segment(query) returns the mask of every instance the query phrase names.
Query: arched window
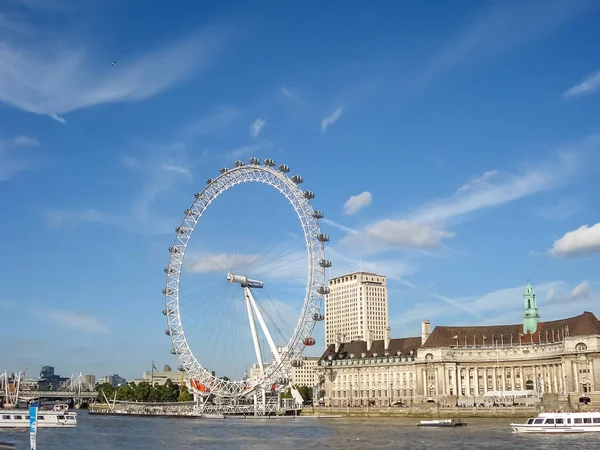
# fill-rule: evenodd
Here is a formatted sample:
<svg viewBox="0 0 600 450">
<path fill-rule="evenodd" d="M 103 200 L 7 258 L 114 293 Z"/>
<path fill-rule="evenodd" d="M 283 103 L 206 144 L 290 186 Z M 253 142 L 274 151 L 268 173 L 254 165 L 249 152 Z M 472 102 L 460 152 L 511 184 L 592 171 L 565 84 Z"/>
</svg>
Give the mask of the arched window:
<svg viewBox="0 0 600 450">
<path fill-rule="evenodd" d="M 576 346 L 576 351 L 580 352 L 588 350 L 586 344 L 582 343 L 578 343 Z"/>
<path fill-rule="evenodd" d="M 531 301 L 532 300 L 528 299 L 528 309 L 531 309 Z"/>
<path fill-rule="evenodd" d="M 534 390 L 534 384 L 532 380 L 528 380 L 527 382 L 526 380 L 526 390 Z"/>
</svg>

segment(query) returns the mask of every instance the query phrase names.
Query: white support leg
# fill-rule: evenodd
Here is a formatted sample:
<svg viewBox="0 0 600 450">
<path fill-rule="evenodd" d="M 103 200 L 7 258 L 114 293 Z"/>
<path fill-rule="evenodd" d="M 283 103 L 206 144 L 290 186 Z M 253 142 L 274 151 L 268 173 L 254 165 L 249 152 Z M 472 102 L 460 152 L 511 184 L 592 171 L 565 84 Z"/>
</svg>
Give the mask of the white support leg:
<svg viewBox="0 0 600 450">
<path fill-rule="evenodd" d="M 244 288 L 246 294 L 246 298 L 249 299 L 251 305 L 257 318 L 269 345 L 271 351 L 275 357 L 278 364 L 281 363 L 281 357 L 277 348 L 267 327 L 263 317 L 258 307 L 252 294 L 250 288 Z"/>
<path fill-rule="evenodd" d="M 264 375 L 263 359 L 257 332 L 256 326 L 252 312 L 251 301 L 251 294 L 249 288 L 244 288 L 245 295 L 246 299 L 246 304 L 248 316 L 250 324 L 251 332 L 255 349 L 255 351 L 261 374 L 262 378 Z"/>
</svg>

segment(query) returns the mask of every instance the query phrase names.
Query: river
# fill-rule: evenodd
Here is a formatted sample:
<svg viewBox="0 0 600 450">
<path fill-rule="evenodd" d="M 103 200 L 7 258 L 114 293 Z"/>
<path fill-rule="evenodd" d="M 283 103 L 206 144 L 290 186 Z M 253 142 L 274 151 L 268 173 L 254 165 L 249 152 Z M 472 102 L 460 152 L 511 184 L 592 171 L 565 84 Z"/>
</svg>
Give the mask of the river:
<svg viewBox="0 0 600 450">
<path fill-rule="evenodd" d="M 38 429 L 38 450 L 94 450 L 215 449 L 374 449 L 501 449 L 520 450 L 543 449 L 547 450 L 571 448 L 577 449 L 600 448 L 600 433 L 577 435 L 525 435 L 513 433 L 508 425 L 510 419 L 465 419 L 469 426 L 452 428 L 420 428 L 415 426 L 417 419 L 395 418 L 365 418 L 319 419 L 308 417 L 293 419 L 229 419 L 225 420 L 96 416 L 90 416 L 82 410 L 78 416 L 78 427 L 73 429 Z M 0 431 L 0 441 L 16 443 L 16 450 L 28 449 L 29 438 L 27 430 L 4 430 Z"/>
</svg>

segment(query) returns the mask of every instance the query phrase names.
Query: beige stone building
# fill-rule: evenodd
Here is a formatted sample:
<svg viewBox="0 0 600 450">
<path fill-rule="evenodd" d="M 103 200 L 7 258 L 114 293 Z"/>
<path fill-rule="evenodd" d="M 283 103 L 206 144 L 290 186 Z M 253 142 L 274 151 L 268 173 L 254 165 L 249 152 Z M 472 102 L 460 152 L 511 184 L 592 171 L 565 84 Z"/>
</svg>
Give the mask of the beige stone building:
<svg viewBox="0 0 600 450">
<path fill-rule="evenodd" d="M 296 386 L 306 386 L 312 388 L 317 384 L 319 379 L 316 369 L 320 358 L 318 357 L 302 357 L 297 360 L 301 363 L 298 367 L 292 367 L 290 374 L 291 383 Z M 252 380 L 258 380 L 261 374 L 259 364 L 255 362 L 250 369 L 249 374 L 249 378 Z M 272 362 L 266 362 L 262 364 L 265 368 Z"/>
<path fill-rule="evenodd" d="M 429 321 L 422 322 L 422 337 L 375 340 L 368 339 L 334 343 L 328 346 L 318 363 L 320 401 L 328 406 L 366 406 L 370 404 L 384 406 L 396 403 L 411 404 L 431 401 L 449 405 L 498 404 L 530 404 L 550 398 L 574 402 L 591 400 L 593 404 L 600 403 L 600 322 L 592 312 L 561 320 L 540 322 L 533 290 L 529 285 L 525 294 L 524 324 L 475 327 L 437 326 L 431 333 Z M 528 327 L 536 332 L 523 333 Z"/>
<path fill-rule="evenodd" d="M 325 298 L 325 338 L 326 346 L 335 343 L 337 338 L 347 342 L 367 339 L 370 332 L 373 339 L 383 339 L 385 331 L 388 327 L 388 294 L 385 276 L 364 272 L 354 272 L 329 280 L 329 293 Z"/>
</svg>

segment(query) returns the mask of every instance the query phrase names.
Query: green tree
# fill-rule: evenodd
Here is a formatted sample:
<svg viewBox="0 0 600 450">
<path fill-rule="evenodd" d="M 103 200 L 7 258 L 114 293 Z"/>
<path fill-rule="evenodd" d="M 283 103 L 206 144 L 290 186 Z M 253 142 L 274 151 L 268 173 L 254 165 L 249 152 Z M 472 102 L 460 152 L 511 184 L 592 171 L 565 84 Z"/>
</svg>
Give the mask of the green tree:
<svg viewBox="0 0 600 450">
<path fill-rule="evenodd" d="M 192 401 L 194 400 L 193 396 L 189 391 L 186 385 L 183 385 L 181 389 L 178 397 L 178 401 L 181 402 L 185 402 Z"/>
<path fill-rule="evenodd" d="M 114 395 L 115 389 L 110 383 L 106 382 L 106 383 L 101 384 L 96 387 L 96 391 L 98 392 L 97 399 L 97 401 L 103 403 L 106 401 L 105 396 L 109 401 L 113 399 Z"/>
<path fill-rule="evenodd" d="M 134 391 L 134 400 L 140 402 L 148 402 L 153 388 L 148 382 L 143 381 L 136 385 Z"/>
</svg>

